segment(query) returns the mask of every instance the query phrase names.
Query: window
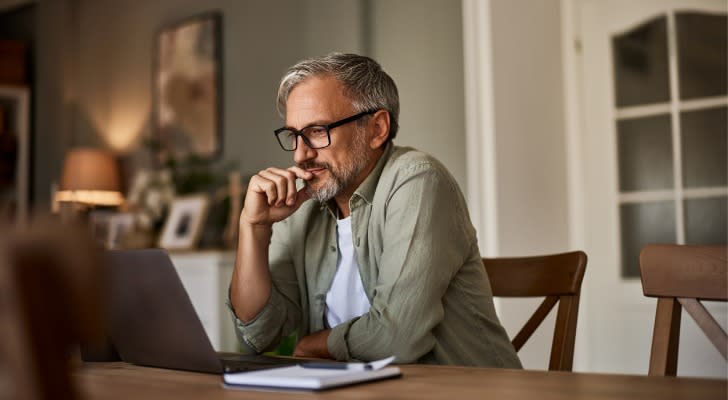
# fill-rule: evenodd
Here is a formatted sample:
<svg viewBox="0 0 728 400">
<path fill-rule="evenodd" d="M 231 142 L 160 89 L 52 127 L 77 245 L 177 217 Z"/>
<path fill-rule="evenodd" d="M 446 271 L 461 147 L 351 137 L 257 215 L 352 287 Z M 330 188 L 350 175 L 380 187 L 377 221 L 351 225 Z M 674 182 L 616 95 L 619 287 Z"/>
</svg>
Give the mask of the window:
<svg viewBox="0 0 728 400">
<path fill-rule="evenodd" d="M 691 12 L 671 12 L 645 22 L 612 38 L 615 98 L 615 121 L 619 175 L 619 195 L 622 277 L 639 277 L 639 251 L 647 243 L 714 244 L 728 242 L 727 226 L 728 188 L 728 111 L 726 70 L 728 28 L 726 15 Z"/>
</svg>

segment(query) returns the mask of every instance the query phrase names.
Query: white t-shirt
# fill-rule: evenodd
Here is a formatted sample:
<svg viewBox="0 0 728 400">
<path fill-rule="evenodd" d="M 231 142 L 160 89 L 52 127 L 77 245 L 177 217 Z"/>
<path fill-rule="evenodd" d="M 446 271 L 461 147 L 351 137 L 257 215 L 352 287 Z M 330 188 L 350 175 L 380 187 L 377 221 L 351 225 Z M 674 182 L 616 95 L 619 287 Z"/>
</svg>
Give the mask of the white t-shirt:
<svg viewBox="0 0 728 400">
<path fill-rule="evenodd" d="M 351 217 L 337 220 L 337 238 L 339 251 L 338 253 L 337 268 L 332 283 L 326 295 L 326 319 L 330 328 L 364 314 L 369 310 L 370 304 L 363 287 L 358 264 L 355 256 L 352 238 Z"/>
</svg>

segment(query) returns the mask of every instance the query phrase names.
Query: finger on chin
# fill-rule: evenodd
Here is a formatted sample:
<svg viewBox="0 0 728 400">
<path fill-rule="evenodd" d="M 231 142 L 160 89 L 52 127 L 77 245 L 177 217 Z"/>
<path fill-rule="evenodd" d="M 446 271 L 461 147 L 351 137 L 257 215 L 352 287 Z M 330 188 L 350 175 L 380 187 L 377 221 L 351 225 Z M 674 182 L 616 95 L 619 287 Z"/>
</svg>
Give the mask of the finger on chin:
<svg viewBox="0 0 728 400">
<path fill-rule="evenodd" d="M 288 168 L 288 170 L 294 172 L 298 178 L 305 180 L 309 180 L 313 178 L 315 176 L 310 172 L 305 170 L 297 166 L 293 166 Z"/>
</svg>

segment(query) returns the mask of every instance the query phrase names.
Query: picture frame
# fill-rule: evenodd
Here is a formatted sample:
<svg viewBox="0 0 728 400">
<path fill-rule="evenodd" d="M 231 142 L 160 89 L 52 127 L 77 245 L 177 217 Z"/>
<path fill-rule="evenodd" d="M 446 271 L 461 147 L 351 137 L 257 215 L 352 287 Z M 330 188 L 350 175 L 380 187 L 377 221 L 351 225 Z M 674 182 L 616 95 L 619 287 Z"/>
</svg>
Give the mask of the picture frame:
<svg viewBox="0 0 728 400">
<path fill-rule="evenodd" d="M 170 210 L 164 224 L 159 240 L 159 247 L 165 248 L 171 250 L 185 250 L 195 248 L 200 236 L 206 218 L 209 205 L 209 198 L 205 195 L 193 195 L 175 198 L 170 206 Z"/>
<path fill-rule="evenodd" d="M 107 241 L 109 249 L 115 249 L 124 248 L 125 238 L 128 234 L 134 230 L 134 216 L 130 213 L 117 213 L 110 218 L 109 225 Z"/>
<path fill-rule="evenodd" d="M 89 223 L 92 235 L 98 243 L 102 244 L 107 249 L 119 249 L 124 247 L 124 237 L 134 230 L 134 217 L 132 213 L 109 211 L 111 210 L 94 210 L 89 213 Z"/>
<path fill-rule="evenodd" d="M 0 174 L 0 219 L 10 220 L 17 224 L 23 224 L 28 218 L 30 179 L 30 109 L 31 93 L 28 87 L 0 85 L 0 171 L 4 172 Z"/>
<path fill-rule="evenodd" d="M 192 158 L 207 160 L 217 159 L 222 153 L 222 49 L 222 15 L 218 12 L 209 12 L 169 24 L 161 29 L 156 36 L 153 78 L 153 129 L 161 150 L 165 156 L 177 160 Z"/>
<path fill-rule="evenodd" d="M 110 219 L 115 212 L 103 210 L 94 210 L 89 213 L 88 218 L 89 227 L 93 238 L 106 249 L 108 245 L 109 225 Z"/>
</svg>

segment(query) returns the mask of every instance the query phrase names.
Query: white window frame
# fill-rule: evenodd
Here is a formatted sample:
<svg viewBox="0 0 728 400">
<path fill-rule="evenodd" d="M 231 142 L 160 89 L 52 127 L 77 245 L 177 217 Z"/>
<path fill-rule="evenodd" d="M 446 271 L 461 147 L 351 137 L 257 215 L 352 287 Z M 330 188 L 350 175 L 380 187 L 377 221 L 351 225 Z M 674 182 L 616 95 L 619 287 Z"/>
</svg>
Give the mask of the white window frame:
<svg viewBox="0 0 728 400">
<path fill-rule="evenodd" d="M 722 186 L 699 188 L 684 188 L 683 183 L 683 173 L 682 134 L 680 118 L 681 112 L 703 110 L 720 107 L 728 107 L 728 96 L 705 97 L 696 99 L 680 100 L 679 84 L 678 55 L 675 14 L 686 10 L 682 8 L 672 8 L 665 14 L 659 15 L 667 17 L 668 52 L 670 96 L 670 102 L 665 102 L 623 107 L 613 106 L 614 123 L 630 119 L 669 114 L 671 119 L 671 135 L 673 159 L 673 189 L 659 190 L 640 190 L 623 192 L 619 190 L 617 207 L 626 204 L 641 204 L 662 201 L 673 201 L 674 205 L 676 239 L 678 244 L 685 244 L 685 223 L 684 200 L 689 199 L 728 197 L 728 186 Z M 637 24 L 614 35 L 616 37 L 648 22 L 653 19 L 644 19 Z M 639 277 L 621 275 L 623 279 L 634 279 Z M 621 254 L 621 228 L 619 245 Z M 618 131 L 614 128 L 614 134 L 619 135 Z M 700 11 L 706 14 L 712 14 L 708 12 Z M 624 270 L 622 264 L 621 268 L 622 274 Z M 616 82 L 615 75 L 612 82 Z M 619 156 L 619 148 L 616 155 Z"/>
</svg>

